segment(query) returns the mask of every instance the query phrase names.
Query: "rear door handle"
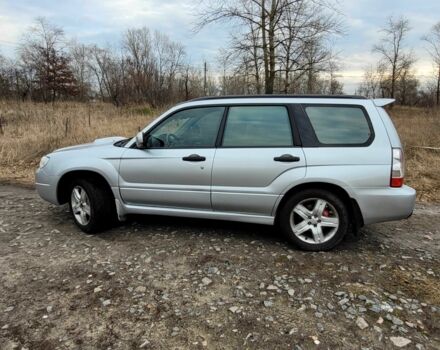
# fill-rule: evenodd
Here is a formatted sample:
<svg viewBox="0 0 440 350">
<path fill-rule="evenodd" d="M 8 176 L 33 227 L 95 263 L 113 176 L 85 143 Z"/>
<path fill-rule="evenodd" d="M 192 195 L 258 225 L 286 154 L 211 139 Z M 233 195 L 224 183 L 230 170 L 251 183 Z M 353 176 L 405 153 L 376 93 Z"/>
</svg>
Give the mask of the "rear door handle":
<svg viewBox="0 0 440 350">
<path fill-rule="evenodd" d="M 191 154 L 191 155 L 183 157 L 182 159 L 183 161 L 198 162 L 205 161 L 206 159 L 206 157 L 201 156 L 197 154 Z"/>
<path fill-rule="evenodd" d="M 283 154 L 283 155 L 276 157 L 274 157 L 274 161 L 283 162 L 296 162 L 300 161 L 300 158 L 296 156 L 293 156 L 289 154 Z"/>
</svg>

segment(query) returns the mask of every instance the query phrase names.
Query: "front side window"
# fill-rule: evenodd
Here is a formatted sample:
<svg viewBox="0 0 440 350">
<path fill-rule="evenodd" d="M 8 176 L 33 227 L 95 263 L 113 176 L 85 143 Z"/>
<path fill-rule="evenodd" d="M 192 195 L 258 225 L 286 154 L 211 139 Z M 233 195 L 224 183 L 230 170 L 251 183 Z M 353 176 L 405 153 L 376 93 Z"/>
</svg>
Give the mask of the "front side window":
<svg viewBox="0 0 440 350">
<path fill-rule="evenodd" d="M 224 107 L 208 107 L 206 108 L 198 108 L 188 109 L 177 112 L 163 122 L 150 133 L 147 142 L 147 147 L 152 148 L 208 148 L 215 147 L 215 144 L 220 124 L 224 111 Z"/>
<path fill-rule="evenodd" d="M 317 138 L 320 143 L 329 145 L 336 144 L 356 144 L 361 145 L 366 143 L 370 140 L 371 132 L 370 127 L 363 109 L 357 106 L 308 106 L 304 108 L 309 118 Z"/>
<path fill-rule="evenodd" d="M 222 145 L 225 147 L 286 147 L 293 146 L 293 140 L 288 112 L 286 107 L 282 106 L 239 106 L 235 107 L 230 107 L 224 132 L 223 141 Z"/>
</svg>

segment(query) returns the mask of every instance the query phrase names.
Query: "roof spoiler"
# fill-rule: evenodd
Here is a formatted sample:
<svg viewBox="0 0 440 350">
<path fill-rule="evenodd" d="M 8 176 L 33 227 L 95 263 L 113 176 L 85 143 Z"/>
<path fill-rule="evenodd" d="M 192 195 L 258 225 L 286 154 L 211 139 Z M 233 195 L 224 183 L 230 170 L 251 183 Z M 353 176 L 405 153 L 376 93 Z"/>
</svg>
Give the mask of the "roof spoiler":
<svg viewBox="0 0 440 350">
<path fill-rule="evenodd" d="M 380 99 L 374 99 L 372 100 L 375 105 L 375 106 L 379 107 L 383 107 L 393 103 L 395 102 L 395 99 L 389 98 L 382 98 Z"/>
</svg>

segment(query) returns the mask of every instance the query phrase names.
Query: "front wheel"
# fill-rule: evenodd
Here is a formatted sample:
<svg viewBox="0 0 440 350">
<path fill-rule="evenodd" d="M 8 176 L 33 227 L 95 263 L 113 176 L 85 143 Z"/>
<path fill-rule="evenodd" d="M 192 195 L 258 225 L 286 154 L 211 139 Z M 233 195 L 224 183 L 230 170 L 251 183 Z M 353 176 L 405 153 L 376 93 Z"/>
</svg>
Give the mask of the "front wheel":
<svg viewBox="0 0 440 350">
<path fill-rule="evenodd" d="M 75 223 L 81 230 L 87 233 L 96 233 L 110 227 L 116 217 L 115 210 L 114 199 L 112 194 L 98 182 L 91 179 L 78 179 L 73 182 L 70 187 L 70 199 L 69 203 L 71 212 Z"/>
<path fill-rule="evenodd" d="M 325 251 L 333 248 L 340 243 L 348 230 L 349 224 L 349 213 L 343 201 L 337 196 L 331 192 L 319 189 L 308 189 L 297 193 L 287 200 L 280 212 L 279 221 L 282 231 L 290 241 L 302 249 L 310 251 Z"/>
</svg>

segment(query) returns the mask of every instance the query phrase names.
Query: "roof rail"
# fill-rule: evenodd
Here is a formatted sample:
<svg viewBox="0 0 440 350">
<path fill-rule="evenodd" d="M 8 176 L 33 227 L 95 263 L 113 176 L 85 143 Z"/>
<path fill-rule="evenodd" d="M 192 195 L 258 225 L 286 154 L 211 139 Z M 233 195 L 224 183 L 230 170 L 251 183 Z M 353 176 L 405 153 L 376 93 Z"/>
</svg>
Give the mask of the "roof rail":
<svg viewBox="0 0 440 350">
<path fill-rule="evenodd" d="M 190 101 L 216 100 L 223 99 L 245 99 L 250 98 L 248 99 L 255 98 L 326 98 L 331 99 L 329 98 L 344 99 L 367 99 L 363 96 L 349 95 L 330 95 L 308 94 L 303 95 L 299 94 L 288 95 L 290 94 L 261 94 L 259 95 L 235 95 L 213 96 L 208 96 L 191 99 Z"/>
</svg>

